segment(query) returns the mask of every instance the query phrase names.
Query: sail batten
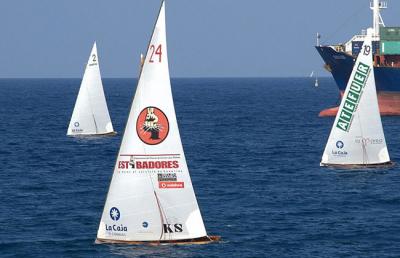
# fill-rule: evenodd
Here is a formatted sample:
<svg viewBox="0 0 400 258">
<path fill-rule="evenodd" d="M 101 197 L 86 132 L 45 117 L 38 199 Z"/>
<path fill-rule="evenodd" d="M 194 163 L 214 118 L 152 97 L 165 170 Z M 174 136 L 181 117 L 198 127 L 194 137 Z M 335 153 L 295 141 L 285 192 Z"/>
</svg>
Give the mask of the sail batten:
<svg viewBox="0 0 400 258">
<path fill-rule="evenodd" d="M 99 241 L 111 242 L 115 241 L 128 243 L 141 242 L 183 241 L 197 239 L 205 240 L 207 235 L 190 177 L 180 137 L 172 96 L 168 64 L 165 18 L 165 5 L 163 1 L 143 62 L 136 91 L 132 104 L 108 192 L 97 235 Z"/>
<path fill-rule="evenodd" d="M 101 77 L 99 66 L 99 61 L 97 51 L 97 46 L 95 41 L 92 49 L 85 71 L 75 105 L 68 129 L 67 135 L 88 135 L 111 134 L 115 134 L 112 124 L 107 105 L 104 93 Z"/>
<path fill-rule="evenodd" d="M 372 53 L 371 34 L 365 38 L 364 44 L 355 64 L 336 116 L 321 162 L 322 166 L 339 165 L 368 166 L 391 163 L 387 147 L 378 106 L 372 57 Z"/>
</svg>

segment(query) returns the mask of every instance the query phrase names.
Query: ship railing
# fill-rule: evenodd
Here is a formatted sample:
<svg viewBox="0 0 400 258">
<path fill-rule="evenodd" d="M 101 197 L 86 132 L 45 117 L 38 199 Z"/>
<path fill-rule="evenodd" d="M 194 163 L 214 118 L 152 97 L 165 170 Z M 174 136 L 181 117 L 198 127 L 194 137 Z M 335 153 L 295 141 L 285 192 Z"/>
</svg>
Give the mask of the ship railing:
<svg viewBox="0 0 400 258">
<path fill-rule="evenodd" d="M 355 35 L 345 44 L 350 43 L 352 43 L 354 41 L 364 41 L 364 40 L 367 35 L 361 34 L 359 35 Z M 372 39 L 374 41 L 380 41 L 380 36 L 373 36 Z"/>
</svg>

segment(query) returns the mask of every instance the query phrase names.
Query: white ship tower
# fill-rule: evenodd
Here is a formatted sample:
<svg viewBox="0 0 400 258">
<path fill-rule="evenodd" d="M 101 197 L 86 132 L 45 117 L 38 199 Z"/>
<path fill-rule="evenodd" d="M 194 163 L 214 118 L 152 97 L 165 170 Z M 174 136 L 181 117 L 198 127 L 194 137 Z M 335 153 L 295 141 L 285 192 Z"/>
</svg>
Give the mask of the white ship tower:
<svg viewBox="0 0 400 258">
<path fill-rule="evenodd" d="M 370 3 L 370 7 L 373 12 L 373 32 L 372 34 L 373 38 L 379 40 L 380 32 L 380 26 L 386 27 L 385 26 L 382 17 L 380 13 L 381 9 L 387 9 L 387 3 L 386 1 L 374 0 Z"/>
</svg>

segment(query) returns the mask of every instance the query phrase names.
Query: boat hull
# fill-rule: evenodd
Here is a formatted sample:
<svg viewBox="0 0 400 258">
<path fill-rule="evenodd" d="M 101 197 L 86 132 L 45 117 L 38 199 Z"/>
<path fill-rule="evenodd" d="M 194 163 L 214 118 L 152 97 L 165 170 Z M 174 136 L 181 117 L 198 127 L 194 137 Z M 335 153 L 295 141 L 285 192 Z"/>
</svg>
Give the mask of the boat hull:
<svg viewBox="0 0 400 258">
<path fill-rule="evenodd" d="M 105 136 L 113 136 L 117 135 L 117 132 L 113 131 L 115 132 L 111 132 L 99 134 L 67 134 L 67 136 L 76 137 L 88 137 Z"/>
<path fill-rule="evenodd" d="M 396 164 L 394 162 L 390 161 L 389 162 L 374 164 L 332 164 L 320 163 L 320 166 L 323 167 L 327 167 L 341 169 L 354 169 L 373 168 L 385 168 L 392 167 Z"/>
<path fill-rule="evenodd" d="M 162 245 L 166 244 L 179 245 L 184 245 L 203 244 L 207 244 L 221 241 L 221 237 L 219 236 L 207 236 L 198 238 L 193 239 L 173 240 L 148 241 L 127 241 L 115 240 L 103 239 L 97 238 L 95 242 L 97 244 L 117 244 L 138 245 Z"/>
<path fill-rule="evenodd" d="M 375 80 L 378 97 L 378 101 L 381 115 L 400 116 L 400 67 L 374 67 Z M 316 48 L 319 54 L 320 54 L 326 65 L 327 70 L 331 72 L 342 96 L 351 74 L 355 61 L 354 57 L 343 52 L 339 52 L 328 46 L 317 46 Z M 334 108 L 329 108 L 320 112 L 319 116 L 323 117 L 326 116 L 335 116 L 339 107 L 332 107 Z"/>
</svg>

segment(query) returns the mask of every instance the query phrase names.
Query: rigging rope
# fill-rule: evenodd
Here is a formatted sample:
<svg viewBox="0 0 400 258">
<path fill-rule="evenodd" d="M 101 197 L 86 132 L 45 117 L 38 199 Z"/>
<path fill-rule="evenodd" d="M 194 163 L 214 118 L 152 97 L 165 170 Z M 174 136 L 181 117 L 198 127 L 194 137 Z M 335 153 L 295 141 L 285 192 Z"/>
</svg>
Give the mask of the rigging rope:
<svg viewBox="0 0 400 258">
<path fill-rule="evenodd" d="M 364 10 L 363 8 L 359 8 L 361 9 L 356 9 L 356 11 L 352 14 L 340 24 L 336 30 L 332 33 L 328 35 L 325 40 L 325 37 L 322 41 L 323 43 L 327 42 L 329 42 L 333 37 L 337 35 L 339 31 L 347 25 L 348 25 L 349 22 L 355 19 L 358 19 L 360 15 Z M 321 44 L 323 45 L 325 44 Z"/>
</svg>

